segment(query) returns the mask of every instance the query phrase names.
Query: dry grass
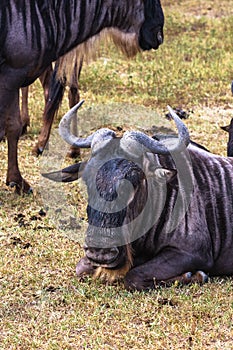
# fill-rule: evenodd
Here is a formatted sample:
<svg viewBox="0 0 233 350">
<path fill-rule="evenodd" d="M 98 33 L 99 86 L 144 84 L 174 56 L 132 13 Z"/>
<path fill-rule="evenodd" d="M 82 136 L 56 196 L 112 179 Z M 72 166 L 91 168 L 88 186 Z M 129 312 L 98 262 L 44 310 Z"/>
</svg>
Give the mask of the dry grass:
<svg viewBox="0 0 233 350">
<path fill-rule="evenodd" d="M 0 342 L 2 350 L 37 349 L 104 349 L 215 349 L 228 350 L 233 348 L 233 288 L 232 279 L 215 278 L 202 287 L 197 285 L 182 287 L 160 288 L 149 293 L 127 293 L 121 283 L 111 286 L 89 279 L 79 283 L 75 276 L 75 265 L 83 253 L 79 243 L 70 239 L 63 230 L 59 230 L 51 217 L 43 215 L 45 206 L 40 194 L 40 169 L 39 160 L 30 154 L 38 132 L 43 105 L 43 99 L 40 86 L 37 82 L 31 89 L 30 102 L 32 125 L 28 134 L 20 140 L 19 149 L 21 170 L 34 189 L 34 195 L 20 198 L 5 186 L 6 162 L 6 143 L 0 143 L 0 166 L 2 175 L 0 181 L 0 239 L 1 243 L 0 266 Z M 81 96 L 85 98 L 87 107 L 109 102 L 129 102 L 148 107 L 163 115 L 167 104 L 192 112 L 186 122 L 193 139 L 203 144 L 215 153 L 225 154 L 227 136 L 218 127 L 227 123 L 233 115 L 232 100 L 230 85 L 232 78 L 232 45 L 233 1 L 195 0 L 172 1 L 163 0 L 166 18 L 165 43 L 156 53 L 146 53 L 128 62 L 112 48 L 102 48 L 100 59 L 84 67 L 80 82 Z M 85 217 L 84 199 L 77 194 L 75 184 L 68 190 L 71 202 L 78 198 L 80 215 Z M 105 118 L 100 112 L 90 127 L 95 126 Z M 132 120 L 127 120 L 130 125 L 138 123 L 138 119 L 132 114 Z M 67 110 L 68 104 L 65 99 L 60 114 Z M 120 123 L 115 116 L 112 121 L 115 126 Z M 150 123 L 149 115 L 146 123 Z"/>
</svg>

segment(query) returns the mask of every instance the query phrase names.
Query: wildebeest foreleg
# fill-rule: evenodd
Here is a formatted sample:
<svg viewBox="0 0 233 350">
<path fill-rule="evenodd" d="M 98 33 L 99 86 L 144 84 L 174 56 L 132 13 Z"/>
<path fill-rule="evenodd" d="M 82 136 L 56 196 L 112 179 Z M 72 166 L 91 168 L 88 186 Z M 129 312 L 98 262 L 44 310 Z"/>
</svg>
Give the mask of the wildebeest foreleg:
<svg viewBox="0 0 233 350">
<path fill-rule="evenodd" d="M 161 253 L 151 260 L 130 270 L 127 274 L 125 278 L 125 287 L 129 290 L 142 290 L 153 289 L 157 285 L 168 285 L 176 281 L 184 284 L 196 282 L 200 282 L 203 283 L 207 281 L 207 276 L 200 270 L 202 265 L 205 266 L 200 259 L 194 256 L 186 254 L 185 253 L 172 250 L 166 250 Z M 197 274 L 192 275 L 191 271 Z"/>
<path fill-rule="evenodd" d="M 5 90 L 1 89 L 0 100 L 0 119 L 6 118 L 5 130 L 7 138 L 8 146 L 8 166 L 6 184 L 12 187 L 15 187 L 17 193 L 25 192 L 26 193 L 30 192 L 30 186 L 22 177 L 19 170 L 17 158 L 17 147 L 19 138 L 21 134 L 22 128 L 22 124 L 20 116 L 19 105 L 19 93 L 18 89 L 12 90 Z"/>
<path fill-rule="evenodd" d="M 194 274 L 190 273 L 192 272 L 187 272 L 179 276 L 162 281 L 158 281 L 154 280 L 154 284 L 155 286 L 160 285 L 169 286 L 174 283 L 178 283 L 182 285 L 190 284 L 193 283 L 197 283 L 202 284 L 207 282 L 208 280 L 208 276 L 202 271 L 198 271 Z"/>
</svg>

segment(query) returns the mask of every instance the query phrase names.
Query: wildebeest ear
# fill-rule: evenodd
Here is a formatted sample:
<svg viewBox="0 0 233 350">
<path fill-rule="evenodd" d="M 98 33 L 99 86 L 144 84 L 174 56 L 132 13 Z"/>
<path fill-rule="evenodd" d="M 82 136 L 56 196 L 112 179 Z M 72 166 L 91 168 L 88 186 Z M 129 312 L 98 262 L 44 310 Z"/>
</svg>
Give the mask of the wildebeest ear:
<svg viewBox="0 0 233 350">
<path fill-rule="evenodd" d="M 170 182 L 174 179 L 177 174 L 177 170 L 173 169 L 157 168 L 155 171 L 156 180 L 161 183 L 168 183 Z"/>
<path fill-rule="evenodd" d="M 56 182 L 71 182 L 76 180 L 81 177 L 84 169 L 87 162 L 80 162 L 75 164 L 58 171 L 56 171 L 49 173 L 43 173 L 42 176 Z"/>
<path fill-rule="evenodd" d="M 228 132 L 229 132 L 230 128 L 230 125 L 226 125 L 228 126 L 221 126 L 220 128 L 225 131 Z"/>
</svg>

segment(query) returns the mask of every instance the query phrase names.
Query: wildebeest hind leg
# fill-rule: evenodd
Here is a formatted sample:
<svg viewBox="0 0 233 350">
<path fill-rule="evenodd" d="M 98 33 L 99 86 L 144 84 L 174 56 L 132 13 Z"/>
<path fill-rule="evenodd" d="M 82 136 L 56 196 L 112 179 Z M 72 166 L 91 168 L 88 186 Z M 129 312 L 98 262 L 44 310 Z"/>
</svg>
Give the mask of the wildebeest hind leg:
<svg viewBox="0 0 233 350">
<path fill-rule="evenodd" d="M 75 105 L 80 101 L 80 96 L 78 86 L 78 82 L 80 77 L 82 66 L 82 59 L 78 67 L 76 62 L 76 64 L 75 64 L 71 78 L 68 95 L 69 101 L 69 107 L 71 108 Z M 68 155 L 71 158 L 76 158 L 80 156 L 80 148 L 73 146 L 71 146 Z M 72 133 L 77 136 L 78 127 L 77 126 L 77 115 L 72 121 Z"/>
<path fill-rule="evenodd" d="M 57 113 L 63 97 L 65 89 L 65 86 L 60 80 L 56 79 L 56 70 L 54 70 L 49 81 L 49 89 L 47 99 L 44 110 L 43 115 L 43 124 L 38 137 L 38 142 L 34 147 L 32 152 L 36 155 L 41 155 L 44 150 L 48 141 L 54 118 Z M 42 86 L 45 88 L 45 85 Z M 46 99 L 46 94 L 45 97 Z"/>
</svg>

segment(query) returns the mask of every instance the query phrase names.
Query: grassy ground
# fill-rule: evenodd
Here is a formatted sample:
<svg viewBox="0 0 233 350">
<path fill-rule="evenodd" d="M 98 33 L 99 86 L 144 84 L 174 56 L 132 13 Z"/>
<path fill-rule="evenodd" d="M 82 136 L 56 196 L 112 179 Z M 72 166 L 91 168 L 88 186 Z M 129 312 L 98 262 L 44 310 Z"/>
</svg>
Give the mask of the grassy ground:
<svg viewBox="0 0 233 350">
<path fill-rule="evenodd" d="M 34 189 L 33 196 L 20 198 L 5 186 L 6 163 L 6 143 L 0 143 L 0 167 L 2 175 L 0 181 L 0 239 L 1 243 L 0 266 L 0 348 L 6 350 L 13 349 L 97 349 L 216 349 L 227 350 L 233 348 L 233 288 L 232 279 L 215 278 L 202 287 L 196 285 L 184 287 L 159 288 L 149 293 L 127 293 L 121 283 L 112 286 L 88 279 L 81 283 L 75 278 L 75 265 L 83 253 L 78 242 L 71 240 L 48 215 L 44 216 L 46 203 L 41 199 L 40 161 L 30 154 L 39 129 L 43 103 L 42 90 L 37 82 L 32 88 L 30 95 L 31 127 L 28 134 L 21 139 L 19 149 L 21 170 Z M 164 116 L 167 104 L 189 111 L 190 116 L 186 121 L 193 139 L 201 143 L 215 153 L 225 155 L 227 137 L 218 126 L 227 124 L 233 115 L 233 99 L 230 89 L 233 72 L 232 64 L 233 20 L 233 0 L 205 0 L 182 0 L 178 1 L 162 0 L 166 19 L 164 45 L 156 52 L 149 52 L 138 56 L 133 60 L 127 60 L 112 47 L 102 48 L 99 59 L 84 67 L 80 81 L 81 97 L 86 99 L 87 107 L 116 102 L 136 104 L 157 112 L 160 116 Z M 74 184 L 68 190 L 71 202 L 78 198 L 78 210 L 85 219 L 85 199 L 77 194 L 76 188 Z M 136 112 L 140 107 L 134 108 L 131 119 L 120 122 L 121 126 L 137 124 Z M 90 128 L 106 120 L 100 111 Z M 65 99 L 59 115 L 67 111 L 68 103 Z M 116 125 L 120 121 L 114 116 L 112 123 Z M 145 118 L 149 125 L 150 115 Z"/>
</svg>

